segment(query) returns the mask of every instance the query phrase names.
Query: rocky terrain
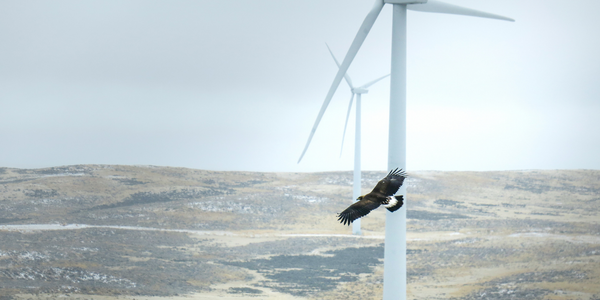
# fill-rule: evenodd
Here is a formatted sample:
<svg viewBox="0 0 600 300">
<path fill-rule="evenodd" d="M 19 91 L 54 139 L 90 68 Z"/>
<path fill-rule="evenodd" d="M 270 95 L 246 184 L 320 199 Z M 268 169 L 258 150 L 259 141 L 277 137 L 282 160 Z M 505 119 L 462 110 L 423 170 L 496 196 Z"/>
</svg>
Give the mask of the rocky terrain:
<svg viewBox="0 0 600 300">
<path fill-rule="evenodd" d="M 338 223 L 335 215 L 351 203 L 352 172 L 286 173 L 219 172 L 192 169 L 146 166 L 79 165 L 39 169 L 0 168 L 0 299 L 187 299 L 382 299 L 385 210 L 374 211 L 362 220 L 363 236 L 352 236 L 349 228 Z M 551 170 L 547 171 L 464 172 L 416 171 L 406 180 L 408 231 L 407 259 L 409 299 L 600 299 L 600 170 Z M 386 172 L 363 172 L 363 190 L 367 193 Z"/>
</svg>

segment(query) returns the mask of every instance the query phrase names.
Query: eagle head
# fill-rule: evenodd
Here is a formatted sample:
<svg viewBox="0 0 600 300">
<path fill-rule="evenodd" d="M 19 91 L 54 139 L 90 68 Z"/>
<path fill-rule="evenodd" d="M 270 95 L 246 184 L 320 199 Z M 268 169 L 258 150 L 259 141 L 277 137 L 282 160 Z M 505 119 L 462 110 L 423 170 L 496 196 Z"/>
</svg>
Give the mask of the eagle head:
<svg viewBox="0 0 600 300">
<path fill-rule="evenodd" d="M 360 196 L 356 199 L 359 201 L 363 199 L 364 195 Z"/>
</svg>

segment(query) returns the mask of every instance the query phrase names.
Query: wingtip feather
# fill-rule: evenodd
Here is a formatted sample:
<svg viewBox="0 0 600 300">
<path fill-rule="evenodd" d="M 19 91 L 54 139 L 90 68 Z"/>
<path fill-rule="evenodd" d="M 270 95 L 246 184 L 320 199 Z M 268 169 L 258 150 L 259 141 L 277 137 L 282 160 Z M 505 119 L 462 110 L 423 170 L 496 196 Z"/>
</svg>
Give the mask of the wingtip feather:
<svg viewBox="0 0 600 300">
<path fill-rule="evenodd" d="M 408 174 L 402 169 L 397 168 L 392 170 L 388 173 L 387 177 L 396 176 L 408 177 Z"/>
</svg>

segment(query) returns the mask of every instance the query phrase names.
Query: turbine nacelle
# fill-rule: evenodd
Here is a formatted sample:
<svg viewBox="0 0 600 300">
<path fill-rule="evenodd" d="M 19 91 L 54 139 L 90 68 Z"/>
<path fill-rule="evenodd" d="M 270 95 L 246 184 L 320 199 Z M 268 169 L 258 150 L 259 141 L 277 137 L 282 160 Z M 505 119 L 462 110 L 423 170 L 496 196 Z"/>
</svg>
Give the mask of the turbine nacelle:
<svg viewBox="0 0 600 300">
<path fill-rule="evenodd" d="M 360 166 L 360 153 L 359 149 L 360 141 L 360 105 L 361 95 L 369 92 L 367 88 L 379 81 L 389 76 L 389 74 L 367 83 L 359 87 L 355 87 L 352 83 L 350 76 L 346 73 L 344 77 L 347 83 L 350 88 L 352 93 L 345 122 L 343 135 L 342 140 L 342 145 L 340 153 L 340 157 L 342 153 L 346 130 L 353 101 L 355 95 L 357 95 L 357 110 L 356 108 L 357 116 L 356 124 L 357 132 L 355 138 L 355 172 L 361 172 L 356 170 L 356 165 Z M 327 44 L 326 44 L 329 51 L 338 68 L 340 68 L 340 64 L 339 62 Z M 361 183 L 354 183 L 360 185 L 360 184 Z"/>
<path fill-rule="evenodd" d="M 358 87 L 360 88 L 353 88 L 352 91 L 354 94 L 364 94 L 368 93 L 368 89 L 362 88 Z"/>
</svg>

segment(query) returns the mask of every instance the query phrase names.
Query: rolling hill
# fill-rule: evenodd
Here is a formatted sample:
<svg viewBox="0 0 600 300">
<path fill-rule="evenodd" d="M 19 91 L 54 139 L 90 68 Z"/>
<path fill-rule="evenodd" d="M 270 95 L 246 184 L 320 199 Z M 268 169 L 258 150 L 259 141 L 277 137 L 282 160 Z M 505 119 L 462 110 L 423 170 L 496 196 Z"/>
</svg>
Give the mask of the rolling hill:
<svg viewBox="0 0 600 300">
<path fill-rule="evenodd" d="M 159 299 L 381 299 L 385 210 L 374 211 L 362 220 L 363 236 L 353 236 L 349 227 L 339 224 L 335 215 L 351 203 L 352 172 L 294 173 L 223 172 L 154 166 L 77 165 L 39 169 L 0 169 L 0 299 L 57 299 L 68 295 L 73 299 L 114 299 L 118 298 Z M 407 180 L 408 251 L 408 292 L 411 299 L 600 299 L 600 223 L 600 170 L 532 170 L 527 171 L 477 172 L 414 171 Z M 368 192 L 387 172 L 363 172 L 363 191 Z"/>
</svg>

